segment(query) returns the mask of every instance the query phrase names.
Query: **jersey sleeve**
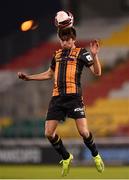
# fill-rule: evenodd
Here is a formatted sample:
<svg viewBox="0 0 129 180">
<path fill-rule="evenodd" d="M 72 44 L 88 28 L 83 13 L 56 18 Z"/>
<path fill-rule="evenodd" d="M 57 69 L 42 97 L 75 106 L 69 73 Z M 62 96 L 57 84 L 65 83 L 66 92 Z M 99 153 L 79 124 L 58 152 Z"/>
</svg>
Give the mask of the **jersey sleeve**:
<svg viewBox="0 0 129 180">
<path fill-rule="evenodd" d="M 91 67 L 89 66 L 93 65 L 94 61 L 93 63 L 93 59 L 89 52 L 84 48 L 82 48 L 79 55 L 79 59 L 83 62 L 86 67 Z"/>
<path fill-rule="evenodd" d="M 55 67 L 56 63 L 55 60 L 55 56 L 53 56 L 53 57 L 50 64 L 50 68 L 54 71 L 55 71 Z"/>
</svg>

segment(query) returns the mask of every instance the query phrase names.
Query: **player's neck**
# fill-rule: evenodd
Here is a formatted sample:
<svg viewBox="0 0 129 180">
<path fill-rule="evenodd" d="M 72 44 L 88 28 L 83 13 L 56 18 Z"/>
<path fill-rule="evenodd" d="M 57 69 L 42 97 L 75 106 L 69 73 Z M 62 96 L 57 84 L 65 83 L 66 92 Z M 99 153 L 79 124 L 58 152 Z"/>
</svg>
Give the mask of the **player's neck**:
<svg viewBox="0 0 129 180">
<path fill-rule="evenodd" d="M 74 45 L 68 48 L 63 48 L 61 49 L 66 49 L 69 50 L 67 49 L 71 50 L 76 48 L 76 46 Z"/>
<path fill-rule="evenodd" d="M 75 49 L 76 48 L 75 43 L 71 48 L 71 49 Z"/>
</svg>

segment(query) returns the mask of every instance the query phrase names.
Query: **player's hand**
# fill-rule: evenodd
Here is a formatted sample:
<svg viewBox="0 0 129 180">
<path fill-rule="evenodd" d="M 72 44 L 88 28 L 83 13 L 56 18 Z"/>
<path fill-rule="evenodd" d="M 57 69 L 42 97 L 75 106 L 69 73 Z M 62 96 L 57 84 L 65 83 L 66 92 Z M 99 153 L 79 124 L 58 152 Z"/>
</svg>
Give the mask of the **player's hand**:
<svg viewBox="0 0 129 180">
<path fill-rule="evenodd" d="M 99 44 L 98 40 L 95 40 L 91 42 L 90 45 L 90 50 L 93 56 L 94 56 L 98 53 L 100 48 L 100 44 Z"/>
<path fill-rule="evenodd" d="M 24 73 L 20 72 L 18 72 L 18 77 L 23 80 L 27 81 L 30 80 L 28 75 Z"/>
</svg>

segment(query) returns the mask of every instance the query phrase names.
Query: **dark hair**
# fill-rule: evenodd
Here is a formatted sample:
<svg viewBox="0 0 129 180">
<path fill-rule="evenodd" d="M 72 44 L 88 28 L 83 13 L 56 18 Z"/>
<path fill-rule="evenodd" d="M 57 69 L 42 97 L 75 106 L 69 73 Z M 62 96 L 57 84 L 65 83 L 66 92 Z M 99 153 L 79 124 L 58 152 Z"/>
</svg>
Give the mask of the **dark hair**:
<svg viewBox="0 0 129 180">
<path fill-rule="evenodd" d="M 59 28 L 57 32 L 58 35 L 61 40 L 67 40 L 71 38 L 74 39 L 76 39 L 76 31 L 74 27 L 69 27 L 71 28 L 67 28 L 63 29 Z"/>
</svg>

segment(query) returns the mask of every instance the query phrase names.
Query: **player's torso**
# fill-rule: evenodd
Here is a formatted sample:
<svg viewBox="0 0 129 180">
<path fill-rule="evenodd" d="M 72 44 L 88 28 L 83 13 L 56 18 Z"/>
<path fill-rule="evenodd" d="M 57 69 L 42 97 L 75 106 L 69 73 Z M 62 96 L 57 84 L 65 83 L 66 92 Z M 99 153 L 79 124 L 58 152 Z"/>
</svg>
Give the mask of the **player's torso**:
<svg viewBox="0 0 129 180">
<path fill-rule="evenodd" d="M 77 48 L 69 50 L 65 50 L 59 49 L 61 50 L 56 51 L 55 58 L 56 65 L 55 66 L 55 79 L 53 92 L 53 96 L 63 95 L 70 94 L 80 94 L 81 90 L 80 82 L 80 78 L 83 66 L 84 65 L 80 63 L 82 62 L 78 59 L 81 48 Z"/>
</svg>

